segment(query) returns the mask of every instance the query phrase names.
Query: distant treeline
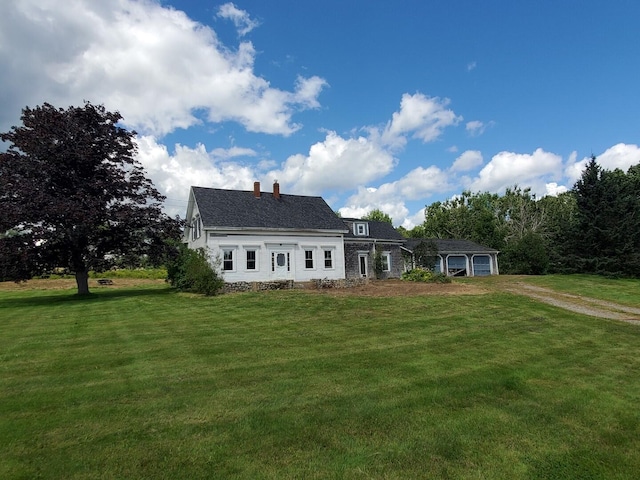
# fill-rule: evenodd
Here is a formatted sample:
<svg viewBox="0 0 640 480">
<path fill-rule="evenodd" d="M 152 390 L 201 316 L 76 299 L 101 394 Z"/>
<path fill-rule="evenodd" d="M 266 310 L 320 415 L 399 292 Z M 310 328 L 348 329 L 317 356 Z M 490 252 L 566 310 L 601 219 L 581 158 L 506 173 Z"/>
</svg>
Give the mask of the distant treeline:
<svg viewBox="0 0 640 480">
<path fill-rule="evenodd" d="M 579 181 L 567 193 L 535 199 L 528 188 L 522 189 L 517 186 L 506 190 L 505 195 L 464 192 L 458 197 L 444 202 L 436 202 L 426 207 L 424 223 L 411 230 L 399 229 L 405 236 L 419 238 L 449 238 L 466 239 L 500 250 L 500 273 L 523 274 L 568 273 L 593 273 L 614 276 L 640 277 L 640 164 L 631 167 L 626 173 L 618 169 L 611 171 L 599 166 L 594 156 L 586 166 Z"/>
</svg>

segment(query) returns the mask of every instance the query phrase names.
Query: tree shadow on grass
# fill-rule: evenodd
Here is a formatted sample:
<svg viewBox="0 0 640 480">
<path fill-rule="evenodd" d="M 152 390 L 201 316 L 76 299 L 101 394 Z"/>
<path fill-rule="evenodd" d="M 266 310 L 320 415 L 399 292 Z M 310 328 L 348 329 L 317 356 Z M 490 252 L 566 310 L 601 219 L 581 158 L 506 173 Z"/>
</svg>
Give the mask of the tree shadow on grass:
<svg viewBox="0 0 640 480">
<path fill-rule="evenodd" d="M 135 288 L 99 289 L 93 291 L 87 295 L 78 295 L 75 290 L 43 291 L 33 291 L 32 296 L 26 297 L 22 296 L 18 297 L 0 299 L 0 309 L 67 304 L 71 305 L 86 304 L 116 300 L 122 298 L 145 297 L 163 297 L 176 294 L 177 290 L 167 286 L 152 288 Z"/>
</svg>

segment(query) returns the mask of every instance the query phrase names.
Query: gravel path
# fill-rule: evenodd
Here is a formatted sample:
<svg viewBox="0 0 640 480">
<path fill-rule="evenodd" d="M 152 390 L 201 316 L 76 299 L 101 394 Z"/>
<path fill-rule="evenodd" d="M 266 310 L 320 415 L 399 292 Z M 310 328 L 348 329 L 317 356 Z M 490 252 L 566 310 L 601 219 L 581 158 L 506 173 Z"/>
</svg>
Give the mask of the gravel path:
<svg viewBox="0 0 640 480">
<path fill-rule="evenodd" d="M 527 296 L 551 305 L 578 313 L 596 317 L 623 321 L 634 324 L 640 325 L 640 308 L 636 308 L 605 301 L 577 295 L 562 293 L 549 289 L 519 282 L 509 287 L 503 288 L 507 291 L 518 294 Z"/>
</svg>

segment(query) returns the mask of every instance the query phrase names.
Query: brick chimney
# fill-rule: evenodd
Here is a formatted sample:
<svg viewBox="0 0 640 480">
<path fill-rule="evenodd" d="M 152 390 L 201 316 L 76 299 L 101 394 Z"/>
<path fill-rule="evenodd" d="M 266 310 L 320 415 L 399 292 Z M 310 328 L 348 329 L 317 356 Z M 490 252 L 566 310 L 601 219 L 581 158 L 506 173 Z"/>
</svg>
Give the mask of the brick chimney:
<svg viewBox="0 0 640 480">
<path fill-rule="evenodd" d="M 280 194 L 279 183 L 275 179 L 273 186 L 273 197 L 276 199 L 280 199 Z"/>
<path fill-rule="evenodd" d="M 260 198 L 261 194 L 260 189 L 260 182 L 256 181 L 255 183 L 254 181 L 254 195 L 256 198 Z"/>
</svg>

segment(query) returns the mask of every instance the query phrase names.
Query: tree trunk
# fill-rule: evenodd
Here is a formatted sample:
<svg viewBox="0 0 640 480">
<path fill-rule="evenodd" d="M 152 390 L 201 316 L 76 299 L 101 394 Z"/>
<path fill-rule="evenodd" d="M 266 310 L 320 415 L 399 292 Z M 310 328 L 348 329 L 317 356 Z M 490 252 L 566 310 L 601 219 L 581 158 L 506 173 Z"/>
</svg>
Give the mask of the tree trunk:
<svg viewBox="0 0 640 480">
<path fill-rule="evenodd" d="M 78 291 L 78 295 L 88 295 L 89 293 L 88 279 L 89 275 L 88 276 L 88 271 L 78 271 L 75 275 Z"/>
</svg>

